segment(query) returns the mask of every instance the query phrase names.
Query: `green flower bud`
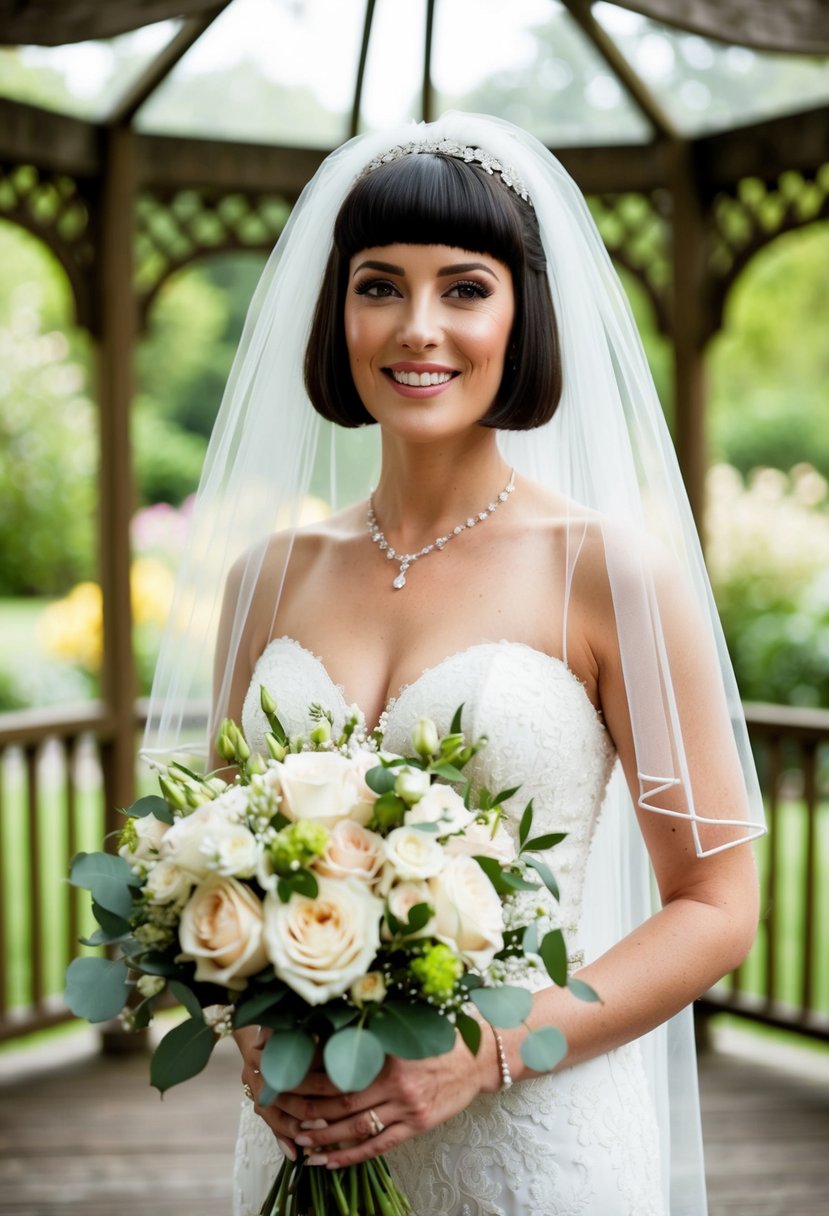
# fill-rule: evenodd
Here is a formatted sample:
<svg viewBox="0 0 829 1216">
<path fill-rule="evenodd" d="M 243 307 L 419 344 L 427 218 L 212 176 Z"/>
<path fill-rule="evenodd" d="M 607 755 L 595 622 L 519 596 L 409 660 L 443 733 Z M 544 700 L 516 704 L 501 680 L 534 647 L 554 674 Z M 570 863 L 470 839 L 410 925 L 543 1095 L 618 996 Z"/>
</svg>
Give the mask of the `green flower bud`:
<svg viewBox="0 0 829 1216">
<path fill-rule="evenodd" d="M 225 719 L 222 723 L 216 741 L 216 751 L 222 758 L 228 761 L 233 761 L 235 758 L 235 747 L 232 732 L 233 724 L 230 719 Z"/>
<path fill-rule="evenodd" d="M 438 751 L 440 742 L 436 725 L 433 720 L 425 716 L 418 719 L 412 733 L 412 742 L 415 752 L 424 758 L 434 756 Z"/>
<path fill-rule="evenodd" d="M 163 796 L 170 805 L 180 810 L 185 810 L 188 806 L 187 798 L 184 790 L 178 784 L 173 782 L 166 776 L 162 774 L 159 777 L 159 785 Z"/>
<path fill-rule="evenodd" d="M 266 716 L 276 713 L 277 707 L 277 702 L 264 685 L 260 685 L 260 703 L 262 710 Z"/>
<path fill-rule="evenodd" d="M 240 729 L 235 723 L 231 723 L 235 754 L 238 761 L 243 762 L 249 759 L 251 754 L 250 749 Z"/>
<path fill-rule="evenodd" d="M 248 775 L 262 775 L 266 770 L 266 763 L 263 757 L 258 753 L 253 753 L 245 765 Z"/>
<path fill-rule="evenodd" d="M 438 943 L 428 948 L 423 955 L 413 959 L 411 963 L 411 972 L 420 985 L 424 995 L 440 999 L 446 999 L 452 995 L 457 981 L 463 973 L 463 964 L 446 944 Z"/>
<path fill-rule="evenodd" d="M 205 779 L 203 785 L 205 790 L 209 792 L 211 799 L 220 796 L 228 787 L 228 783 L 216 776 Z"/>
<path fill-rule="evenodd" d="M 331 738 L 331 728 L 328 720 L 323 720 L 310 732 L 309 737 L 311 743 L 317 746 L 329 742 Z"/>
<path fill-rule="evenodd" d="M 272 732 L 268 732 L 265 737 L 265 741 L 270 757 L 275 760 L 281 762 L 287 753 L 286 747 L 279 743 L 276 737 Z"/>
</svg>

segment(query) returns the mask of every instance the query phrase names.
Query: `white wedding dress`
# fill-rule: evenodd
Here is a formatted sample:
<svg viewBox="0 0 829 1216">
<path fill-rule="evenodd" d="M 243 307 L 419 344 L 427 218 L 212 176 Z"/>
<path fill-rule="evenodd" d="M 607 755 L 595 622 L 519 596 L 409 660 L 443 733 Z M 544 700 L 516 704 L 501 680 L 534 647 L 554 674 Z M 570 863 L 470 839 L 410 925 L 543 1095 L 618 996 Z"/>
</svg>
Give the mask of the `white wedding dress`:
<svg viewBox="0 0 829 1216">
<path fill-rule="evenodd" d="M 388 1154 L 387 1160 L 418 1216 L 666 1216 L 656 1117 L 638 1041 L 587 1062 L 477 1099 L 464 1112 Z M 467 771 L 492 790 L 522 782 L 513 810 L 517 816 L 531 796 L 534 800 L 534 832 L 567 832 L 566 838 L 547 858 L 561 888 L 560 916 L 573 968 L 583 961 L 580 925 L 589 851 L 615 758 L 613 745 L 582 684 L 564 663 L 521 643 L 502 641 L 476 644 L 425 671 L 385 708 L 385 743 L 390 750 L 408 752 L 410 729 L 420 715 L 430 715 L 444 734 L 459 703 L 464 702 L 463 727 L 469 738 L 485 733 L 490 741 Z M 277 699 L 279 714 L 289 733 L 309 729 L 308 706 L 315 701 L 330 709 L 340 723 L 347 708 L 342 689 L 332 682 L 320 660 L 292 639 L 271 641 L 257 664 L 244 706 L 243 727 L 253 746 L 262 750 L 265 722 L 259 706 L 259 686 L 264 683 Z M 234 1216 L 256 1216 L 283 1158 L 272 1133 L 244 1099 L 234 1172 Z"/>
</svg>

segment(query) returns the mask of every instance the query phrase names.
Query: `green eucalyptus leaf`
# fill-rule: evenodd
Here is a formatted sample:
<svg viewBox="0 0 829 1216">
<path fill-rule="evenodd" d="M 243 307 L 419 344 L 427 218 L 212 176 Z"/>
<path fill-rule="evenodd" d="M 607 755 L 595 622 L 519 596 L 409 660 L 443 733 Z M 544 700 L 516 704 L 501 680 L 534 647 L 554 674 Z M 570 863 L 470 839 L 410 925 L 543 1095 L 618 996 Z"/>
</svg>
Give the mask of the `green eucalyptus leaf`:
<svg viewBox="0 0 829 1216">
<path fill-rule="evenodd" d="M 565 942 L 561 930 L 554 930 L 547 933 L 542 940 L 538 951 L 544 963 L 549 976 L 558 986 L 564 986 L 567 982 L 568 963 Z"/>
<path fill-rule="evenodd" d="M 93 914 L 100 927 L 90 937 L 79 939 L 83 945 L 94 947 L 125 941 L 129 936 L 131 931 L 128 921 L 104 909 L 93 900 L 92 905 Z"/>
<path fill-rule="evenodd" d="M 481 1023 L 476 1019 L 460 1010 L 456 1014 L 456 1026 L 466 1045 L 473 1055 L 477 1055 L 481 1040 Z"/>
<path fill-rule="evenodd" d="M 378 796 L 373 807 L 373 816 L 382 829 L 390 829 L 402 823 L 407 806 L 394 792 L 388 791 Z"/>
<path fill-rule="evenodd" d="M 379 765 L 370 769 L 366 772 L 364 780 L 371 790 L 379 795 L 386 793 L 393 790 L 397 779 L 393 767 Z"/>
<path fill-rule="evenodd" d="M 172 980 L 169 985 L 169 989 L 178 1002 L 184 1006 L 191 1018 L 197 1021 L 204 1021 L 202 1008 L 196 996 L 190 988 L 185 984 L 178 980 Z"/>
<path fill-rule="evenodd" d="M 350 1026 L 333 1034 L 324 1047 L 323 1056 L 326 1072 L 333 1083 L 343 1092 L 352 1092 L 366 1088 L 374 1080 L 381 1070 L 385 1061 L 385 1049 L 371 1029 Z"/>
<path fill-rule="evenodd" d="M 519 844 L 522 849 L 531 831 L 533 819 L 533 800 L 531 798 L 522 815 L 519 828 Z"/>
<path fill-rule="evenodd" d="M 162 1093 L 173 1086 L 191 1078 L 201 1072 L 207 1063 L 217 1040 L 214 1030 L 205 1024 L 203 1020 L 190 1018 L 173 1028 L 160 1043 L 153 1055 L 150 1068 L 151 1084 Z"/>
<path fill-rule="evenodd" d="M 539 885 L 528 881 L 522 877 L 513 873 L 509 870 L 503 870 L 501 874 L 501 881 L 504 887 L 509 891 L 530 890 L 537 890 L 541 889 Z"/>
<path fill-rule="evenodd" d="M 344 1006 L 325 1006 L 321 1011 L 325 1019 L 335 1030 L 339 1030 L 346 1026 L 356 1019 L 359 1015 L 358 1010 L 352 1007 L 343 1005 Z"/>
<path fill-rule="evenodd" d="M 186 975 L 188 971 L 180 964 L 175 962 L 172 956 L 165 955 L 157 952 L 150 951 L 130 958 L 136 969 L 147 974 L 162 976 L 167 978 Z"/>
<path fill-rule="evenodd" d="M 521 1057 L 526 1066 L 539 1073 L 551 1071 L 567 1055 L 567 1042 L 562 1032 L 554 1027 L 544 1027 L 530 1032 L 521 1044 L 520 1051 Z"/>
<path fill-rule="evenodd" d="M 560 899 L 558 884 L 552 872 L 546 864 L 539 858 L 532 856 L 524 856 L 523 860 L 538 873 L 544 884 L 551 893 L 556 899 Z"/>
<path fill-rule="evenodd" d="M 249 1025 L 259 1025 L 261 1017 L 264 1013 L 278 1004 L 285 996 L 288 988 L 284 988 L 280 991 L 270 991 L 248 999 L 236 1006 L 233 1018 L 233 1023 L 235 1030 Z"/>
<path fill-rule="evenodd" d="M 523 851 L 527 851 L 536 850 L 545 851 L 554 847 L 563 841 L 568 833 L 551 833 L 535 837 L 527 841 L 523 847 Z"/>
<path fill-rule="evenodd" d="M 532 1005 L 532 995 L 527 989 L 506 985 L 495 988 L 482 987 L 473 991 L 470 998 L 484 1018 L 494 1026 L 509 1029 L 521 1025 L 529 1015 Z"/>
<path fill-rule="evenodd" d="M 525 954 L 537 954 L 539 944 L 537 923 L 533 922 L 528 925 L 524 931 L 522 939 L 522 949 Z"/>
<path fill-rule="evenodd" d="M 589 985 L 585 982 L 577 978 L 572 978 L 567 980 L 567 989 L 576 997 L 581 1000 L 588 1002 L 601 1002 L 601 998 L 597 992 Z"/>
<path fill-rule="evenodd" d="M 314 1056 L 315 1048 L 314 1040 L 302 1030 L 296 1029 L 274 1030 L 263 1050 L 261 1060 L 261 1071 L 267 1085 L 278 1093 L 292 1089 L 302 1081 L 308 1072 Z"/>
<path fill-rule="evenodd" d="M 174 823 L 174 817 L 172 811 L 165 800 L 155 794 L 138 799 L 126 812 L 130 817 L 141 818 L 152 815 L 160 821 L 169 824 Z"/>
<path fill-rule="evenodd" d="M 72 860 L 69 880 L 72 885 L 91 891 L 94 901 L 103 908 L 126 920 L 131 913 L 133 902 L 130 886 L 137 886 L 137 880 L 126 860 L 117 855 L 101 852 L 88 854 L 80 853 Z"/>
<path fill-rule="evenodd" d="M 430 1006 L 424 1005 L 410 1005 L 403 1002 L 387 1001 L 378 1009 L 371 1022 L 371 1030 L 382 1045 L 386 1053 L 408 1059 L 423 1059 L 450 1051 L 455 1041 L 455 1029 L 446 1017 Z"/>
<path fill-rule="evenodd" d="M 94 1023 L 106 1021 L 117 1016 L 125 1005 L 128 994 L 128 966 L 121 960 L 114 961 L 109 959 L 85 957 L 73 960 L 66 972 L 65 1000 L 67 1006 L 73 1014 Z"/>
</svg>

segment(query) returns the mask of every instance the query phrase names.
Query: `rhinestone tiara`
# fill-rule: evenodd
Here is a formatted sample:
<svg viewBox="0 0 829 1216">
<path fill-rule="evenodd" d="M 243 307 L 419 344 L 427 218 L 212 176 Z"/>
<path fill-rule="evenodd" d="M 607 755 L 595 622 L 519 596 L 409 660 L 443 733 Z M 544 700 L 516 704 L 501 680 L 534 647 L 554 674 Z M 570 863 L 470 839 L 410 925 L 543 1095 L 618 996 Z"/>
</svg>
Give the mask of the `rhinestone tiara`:
<svg viewBox="0 0 829 1216">
<path fill-rule="evenodd" d="M 360 173 L 357 180 L 367 176 L 384 164 L 395 161 L 407 156 L 425 153 L 439 154 L 479 165 L 490 175 L 498 174 L 504 184 L 532 206 L 532 202 L 526 187 L 517 172 L 481 148 L 466 146 L 452 140 L 444 139 L 408 143 L 396 146 L 371 160 Z"/>
</svg>

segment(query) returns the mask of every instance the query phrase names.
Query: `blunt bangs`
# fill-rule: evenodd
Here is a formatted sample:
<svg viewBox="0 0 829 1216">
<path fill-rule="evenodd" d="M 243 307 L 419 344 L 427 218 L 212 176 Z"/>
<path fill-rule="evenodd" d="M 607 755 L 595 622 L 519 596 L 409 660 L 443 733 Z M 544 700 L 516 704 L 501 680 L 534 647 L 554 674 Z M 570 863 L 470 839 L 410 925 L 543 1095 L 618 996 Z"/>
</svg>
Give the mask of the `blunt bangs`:
<svg viewBox="0 0 829 1216">
<path fill-rule="evenodd" d="M 364 248 L 402 243 L 422 245 L 440 244 L 489 255 L 509 265 L 514 274 L 524 259 L 521 227 L 506 190 L 494 190 L 485 173 L 462 161 L 437 154 L 419 153 L 385 164 L 355 183 L 341 210 L 334 228 L 334 244 L 341 256 L 349 259 Z"/>
</svg>

